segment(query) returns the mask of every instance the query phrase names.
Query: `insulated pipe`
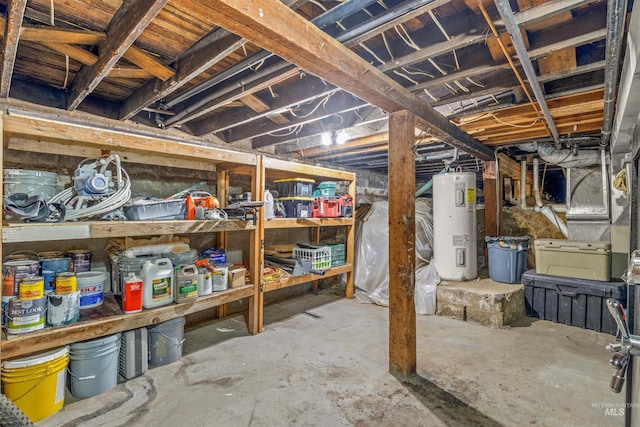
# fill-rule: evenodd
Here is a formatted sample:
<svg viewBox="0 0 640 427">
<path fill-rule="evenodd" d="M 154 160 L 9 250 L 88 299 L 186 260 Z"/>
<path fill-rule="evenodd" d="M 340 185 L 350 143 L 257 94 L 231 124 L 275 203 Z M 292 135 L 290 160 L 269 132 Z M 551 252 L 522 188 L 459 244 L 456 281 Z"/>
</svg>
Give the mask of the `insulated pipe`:
<svg viewBox="0 0 640 427">
<path fill-rule="evenodd" d="M 609 0 L 607 6 L 607 29 L 605 65 L 604 92 L 604 102 L 602 136 L 601 146 L 609 145 L 613 123 L 615 104 L 615 100 L 619 76 L 619 69 L 622 47 L 624 22 L 626 14 L 627 4 L 627 0 Z"/>
<path fill-rule="evenodd" d="M 560 145 L 560 137 L 540 86 L 537 76 L 523 40 L 520 30 L 510 5 L 509 0 L 494 0 L 499 13 L 511 38 L 521 65 L 526 75 L 532 90 L 535 96 L 556 145 Z"/>
<path fill-rule="evenodd" d="M 569 149 L 556 149 L 553 144 L 548 143 L 546 144 L 538 144 L 538 154 L 545 162 L 566 168 L 577 167 L 586 167 L 601 163 L 601 156 L 598 150 L 580 150 L 576 155 Z"/>
<path fill-rule="evenodd" d="M 539 157 L 534 157 L 533 162 L 533 189 L 536 207 L 541 207 L 543 206 L 540 194 L 539 181 Z"/>
<path fill-rule="evenodd" d="M 520 200 L 522 209 L 527 209 L 526 198 L 526 180 L 527 164 L 526 159 L 527 158 L 523 157 L 521 163 L 521 168 L 520 191 Z"/>
</svg>

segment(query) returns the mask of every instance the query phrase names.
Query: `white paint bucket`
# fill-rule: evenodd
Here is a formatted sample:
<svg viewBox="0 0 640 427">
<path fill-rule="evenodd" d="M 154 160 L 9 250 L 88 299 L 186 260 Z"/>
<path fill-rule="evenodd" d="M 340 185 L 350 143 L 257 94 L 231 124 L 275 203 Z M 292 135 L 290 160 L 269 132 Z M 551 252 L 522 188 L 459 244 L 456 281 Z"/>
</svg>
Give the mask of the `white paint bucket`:
<svg viewBox="0 0 640 427">
<path fill-rule="evenodd" d="M 106 273 L 98 271 L 92 271 L 88 272 L 81 272 L 76 274 L 78 290 L 81 292 L 80 301 L 80 309 L 86 309 L 95 307 L 100 305 L 103 303 L 104 295 L 104 287 L 106 280 Z"/>
</svg>

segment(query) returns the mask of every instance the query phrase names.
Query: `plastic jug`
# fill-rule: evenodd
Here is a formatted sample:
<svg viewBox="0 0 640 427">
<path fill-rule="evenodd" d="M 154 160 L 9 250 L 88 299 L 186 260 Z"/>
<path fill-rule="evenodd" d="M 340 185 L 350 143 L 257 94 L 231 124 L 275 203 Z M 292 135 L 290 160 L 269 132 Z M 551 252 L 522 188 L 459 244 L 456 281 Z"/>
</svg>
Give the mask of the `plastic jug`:
<svg viewBox="0 0 640 427">
<path fill-rule="evenodd" d="M 143 307 L 147 309 L 161 306 L 169 304 L 173 302 L 172 288 L 173 284 L 173 266 L 171 260 L 167 258 L 161 258 L 153 261 L 145 260 L 140 271 L 139 275 L 143 282 Z"/>
<path fill-rule="evenodd" d="M 175 268 L 175 288 L 174 299 L 176 303 L 181 303 L 193 301 L 198 298 L 198 268 L 194 265 L 182 265 Z"/>
<path fill-rule="evenodd" d="M 264 214 L 264 218 L 267 220 L 273 219 L 275 215 L 274 212 L 274 201 L 273 196 L 270 192 L 269 190 L 265 190 L 264 195 L 263 208 Z"/>
</svg>

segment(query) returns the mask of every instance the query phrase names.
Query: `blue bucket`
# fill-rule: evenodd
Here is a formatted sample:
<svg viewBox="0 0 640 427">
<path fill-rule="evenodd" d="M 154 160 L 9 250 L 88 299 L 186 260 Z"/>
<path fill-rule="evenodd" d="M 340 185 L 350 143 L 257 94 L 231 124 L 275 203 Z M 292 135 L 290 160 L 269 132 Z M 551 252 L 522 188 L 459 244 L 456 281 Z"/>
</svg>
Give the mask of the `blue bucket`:
<svg viewBox="0 0 640 427">
<path fill-rule="evenodd" d="M 67 257 L 58 257 L 56 258 L 46 258 L 40 260 L 42 275 L 44 278 L 45 293 L 48 293 L 54 290 L 55 276 L 59 273 L 71 271 L 71 259 Z"/>
</svg>

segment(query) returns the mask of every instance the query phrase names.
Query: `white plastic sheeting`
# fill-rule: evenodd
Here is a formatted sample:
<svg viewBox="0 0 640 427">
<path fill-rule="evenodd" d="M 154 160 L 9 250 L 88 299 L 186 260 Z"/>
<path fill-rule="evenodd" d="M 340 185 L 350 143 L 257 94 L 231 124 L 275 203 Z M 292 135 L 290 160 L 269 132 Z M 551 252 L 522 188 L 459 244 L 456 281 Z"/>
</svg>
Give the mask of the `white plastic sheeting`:
<svg viewBox="0 0 640 427">
<path fill-rule="evenodd" d="M 356 232 L 356 247 L 354 273 L 354 283 L 356 287 L 356 297 L 359 302 L 366 303 L 373 303 L 387 307 L 389 303 L 389 273 L 388 269 L 389 255 L 389 228 L 388 201 L 373 203 L 366 221 L 358 224 Z M 416 312 L 420 314 L 435 314 L 436 306 L 436 286 L 441 281 L 431 261 L 433 240 L 432 209 L 430 201 L 424 200 L 416 200 L 416 255 L 415 298 Z"/>
</svg>

